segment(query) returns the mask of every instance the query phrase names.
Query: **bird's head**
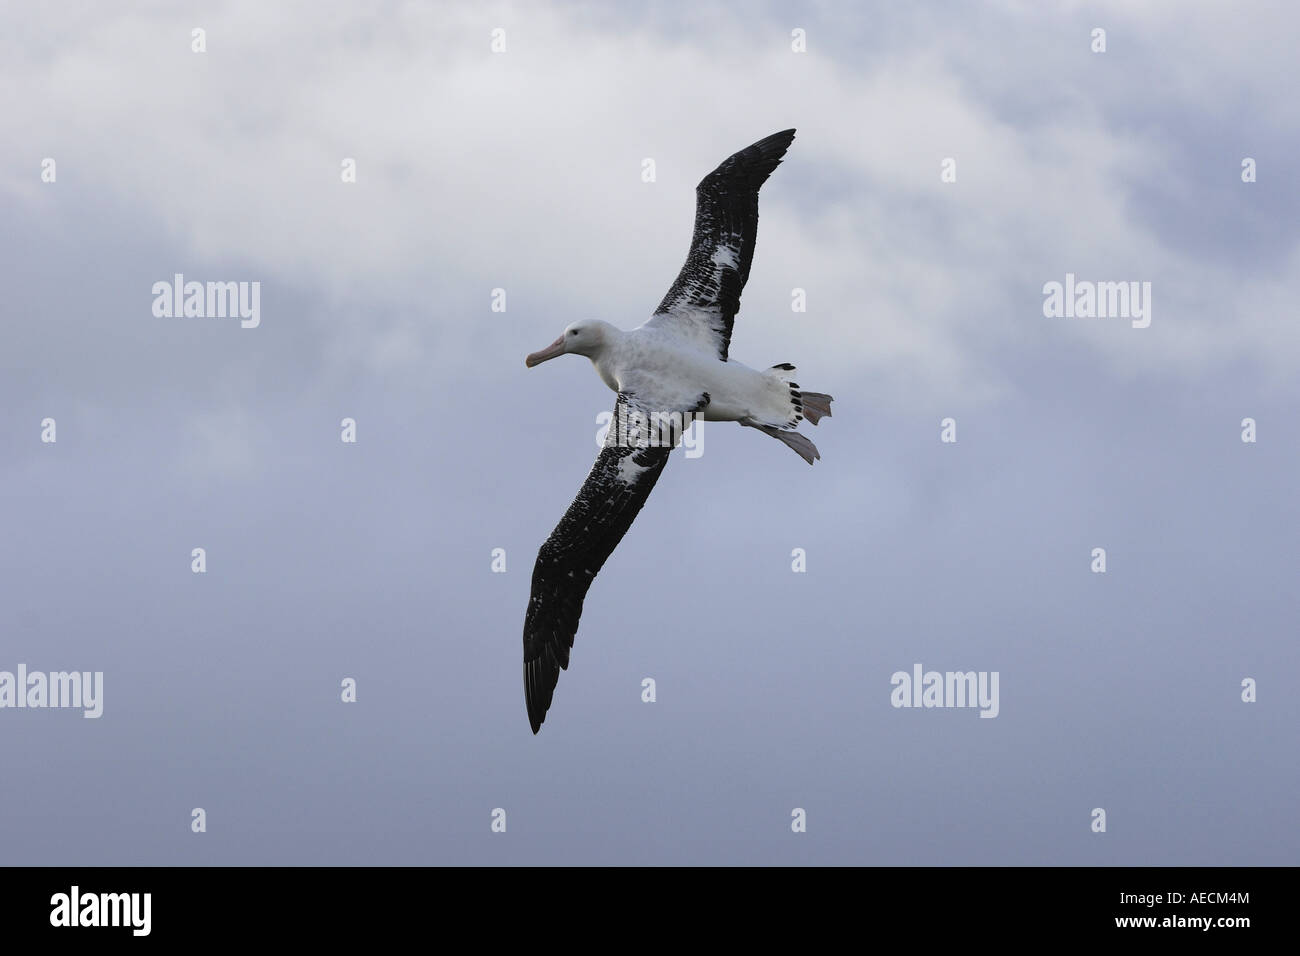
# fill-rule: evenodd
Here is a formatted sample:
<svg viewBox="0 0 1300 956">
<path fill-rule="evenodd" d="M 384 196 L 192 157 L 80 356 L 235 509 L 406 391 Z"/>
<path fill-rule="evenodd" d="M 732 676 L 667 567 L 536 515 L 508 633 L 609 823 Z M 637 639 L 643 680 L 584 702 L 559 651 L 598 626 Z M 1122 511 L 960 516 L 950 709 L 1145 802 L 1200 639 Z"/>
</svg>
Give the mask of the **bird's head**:
<svg viewBox="0 0 1300 956">
<path fill-rule="evenodd" d="M 579 321 L 568 325 L 560 336 L 552 344 L 541 350 L 529 354 L 526 358 L 526 365 L 530 368 L 561 355 L 568 353 L 594 357 L 605 345 L 607 323 L 599 321 Z"/>
</svg>

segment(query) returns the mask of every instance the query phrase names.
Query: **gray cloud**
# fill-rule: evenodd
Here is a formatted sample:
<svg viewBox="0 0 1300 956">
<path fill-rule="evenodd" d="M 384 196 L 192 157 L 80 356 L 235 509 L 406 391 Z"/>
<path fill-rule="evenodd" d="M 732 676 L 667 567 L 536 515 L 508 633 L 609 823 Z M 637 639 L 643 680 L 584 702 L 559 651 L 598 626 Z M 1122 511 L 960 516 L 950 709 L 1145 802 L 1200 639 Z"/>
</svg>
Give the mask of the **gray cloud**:
<svg viewBox="0 0 1300 956">
<path fill-rule="evenodd" d="M 1253 4 L 1240 14 L 1180 5 L 909 7 L 870 16 L 828 4 L 740 17 L 728 6 L 595 13 L 576 6 L 229 5 L 206 11 L 164 6 L 7 9 L 0 19 L 0 75 L 10 89 L 0 143 L 7 291 L 0 357 L 5 633 L 0 666 L 105 671 L 105 716 L 0 711 L 0 759 L 23 784 L 0 797 L 5 844 L 14 863 L 824 862 L 917 863 L 1295 863 L 1296 609 L 1296 197 L 1287 168 L 1300 124 L 1285 83 L 1297 17 L 1289 5 Z M 763 195 L 759 244 L 732 351 L 748 364 L 797 363 L 802 384 L 837 396 L 816 469 L 746 430 L 710 427 L 701 460 L 674 458 L 645 511 L 593 588 L 551 719 L 534 740 L 523 715 L 518 642 L 533 556 L 587 471 L 608 391 L 576 360 L 525 370 L 521 359 L 581 315 L 635 326 L 657 302 L 686 254 L 695 182 L 730 151 L 790 124 L 800 135 Z M 1001 672 L 1001 716 L 891 709 L 888 676 L 914 664 Z M 150 284 L 173 275 L 263 282 L 263 325 L 152 317 Z M 1065 275 L 1154 282 L 1154 324 L 1043 318 L 1041 287 Z M 341 677 L 358 678 L 358 704 L 338 703 Z M 1088 30 L 1107 27 L 1109 52 L 1088 53 Z M 210 833 L 188 832 L 192 806 L 208 809 Z M 1108 808 L 1109 833 L 1087 831 L 1092 807 Z M 809 833 L 788 832 L 793 806 L 809 809 Z M 1109 549 L 1107 575 L 1087 571 L 1094 546 Z M 189 52 L 190 27 L 207 27 L 208 53 Z M 1244 155 L 1260 160 L 1259 183 L 1239 182 Z M 958 419 L 957 445 L 937 441 L 943 416 Z M 59 419 L 58 444 L 38 442 L 43 417 Z M 358 445 L 337 440 L 342 417 L 358 420 Z M 1259 679 L 1260 703 L 1239 702 L 1244 676 Z M 487 831 L 496 806 L 510 813 L 506 837 Z M 1244 416 L 1259 421 L 1259 444 L 1238 441 Z M 194 546 L 208 548 L 209 573 L 189 573 Z M 343 157 L 357 158 L 358 184 L 338 182 Z M 57 158 L 58 184 L 38 181 L 44 156 Z M 488 52 L 494 26 L 507 28 L 508 53 Z M 792 28 L 808 30 L 809 53 L 789 52 Z M 658 680 L 659 702 L 640 703 L 642 677 Z M 807 549 L 809 573 L 790 573 L 792 548 Z M 958 183 L 938 181 L 945 156 L 958 159 Z M 791 288 L 807 289 L 809 312 L 790 312 Z M 489 573 L 494 547 L 507 549 L 508 573 Z M 508 312 L 488 311 L 495 287 L 507 289 Z M 657 182 L 640 182 L 642 158 L 656 159 Z"/>
</svg>

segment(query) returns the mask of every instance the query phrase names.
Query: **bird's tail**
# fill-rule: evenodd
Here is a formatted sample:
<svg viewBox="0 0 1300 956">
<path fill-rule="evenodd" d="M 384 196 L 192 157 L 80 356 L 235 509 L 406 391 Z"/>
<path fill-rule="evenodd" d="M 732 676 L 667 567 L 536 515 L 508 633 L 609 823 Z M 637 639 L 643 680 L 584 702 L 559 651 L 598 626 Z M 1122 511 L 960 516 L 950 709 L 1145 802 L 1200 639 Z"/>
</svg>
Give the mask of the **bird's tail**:
<svg viewBox="0 0 1300 956">
<path fill-rule="evenodd" d="M 822 417 L 831 417 L 831 407 L 832 397 L 823 393 L 809 392 L 805 391 L 800 393 L 802 401 L 802 409 L 804 417 L 815 426 Z"/>
<path fill-rule="evenodd" d="M 804 417 L 815 426 L 822 417 L 830 417 L 832 397 L 823 393 L 801 391 L 797 382 L 791 380 L 796 367 L 788 363 L 773 366 L 767 371 L 789 391 L 782 399 L 786 413 L 784 421 L 775 416 L 767 422 L 786 428 L 795 428 Z"/>
<path fill-rule="evenodd" d="M 821 393 L 800 391 L 798 383 L 791 380 L 796 368 L 788 363 L 771 367 L 767 372 L 773 379 L 769 404 L 759 415 L 741 420 L 740 424 L 755 428 L 783 442 L 810 464 L 820 459 L 820 455 L 812 441 L 795 430 L 800 422 L 805 418 L 815 426 L 821 418 L 831 416 L 831 396 Z"/>
</svg>

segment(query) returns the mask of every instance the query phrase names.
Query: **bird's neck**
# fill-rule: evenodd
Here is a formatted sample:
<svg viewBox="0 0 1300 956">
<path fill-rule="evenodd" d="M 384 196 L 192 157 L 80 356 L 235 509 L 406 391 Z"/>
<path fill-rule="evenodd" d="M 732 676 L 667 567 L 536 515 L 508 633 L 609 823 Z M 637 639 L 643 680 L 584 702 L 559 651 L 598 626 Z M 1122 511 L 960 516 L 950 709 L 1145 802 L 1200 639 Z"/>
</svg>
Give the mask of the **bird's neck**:
<svg viewBox="0 0 1300 956">
<path fill-rule="evenodd" d="M 619 388 L 617 373 L 619 361 L 625 342 L 626 333 L 611 325 L 603 323 L 603 339 L 600 347 L 589 357 L 598 374 L 608 387 L 617 392 Z"/>
</svg>

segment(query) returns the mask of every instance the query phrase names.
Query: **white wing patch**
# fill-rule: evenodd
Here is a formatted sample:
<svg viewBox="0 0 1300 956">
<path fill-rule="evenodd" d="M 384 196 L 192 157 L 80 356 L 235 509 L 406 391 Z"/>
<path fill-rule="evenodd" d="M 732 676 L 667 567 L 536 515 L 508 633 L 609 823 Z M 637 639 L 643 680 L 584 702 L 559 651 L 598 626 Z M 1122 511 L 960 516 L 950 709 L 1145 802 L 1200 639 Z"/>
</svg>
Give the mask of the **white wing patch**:
<svg viewBox="0 0 1300 956">
<path fill-rule="evenodd" d="M 713 263 L 720 267 L 738 270 L 738 265 L 739 261 L 736 248 L 728 245 L 719 245 L 715 250 L 711 258 Z"/>
<path fill-rule="evenodd" d="M 618 468 L 618 479 L 628 485 L 635 484 L 649 467 L 636 464 L 635 460 L 636 454 L 631 454 L 620 460 Z"/>
</svg>

